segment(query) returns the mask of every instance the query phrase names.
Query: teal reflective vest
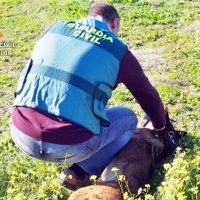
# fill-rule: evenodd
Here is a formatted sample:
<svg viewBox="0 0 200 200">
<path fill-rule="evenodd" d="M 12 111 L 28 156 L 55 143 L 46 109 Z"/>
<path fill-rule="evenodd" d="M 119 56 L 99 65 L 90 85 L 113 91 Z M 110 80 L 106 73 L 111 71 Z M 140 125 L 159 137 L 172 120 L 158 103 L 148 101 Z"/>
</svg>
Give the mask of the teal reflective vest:
<svg viewBox="0 0 200 200">
<path fill-rule="evenodd" d="M 18 84 L 14 106 L 22 106 L 34 108 L 62 117 L 87 129 L 96 135 L 100 134 L 101 129 L 101 125 L 108 126 L 109 122 L 105 112 L 104 107 L 111 96 L 112 90 L 116 80 L 120 63 L 128 47 L 116 37 L 109 29 L 105 22 L 97 18 L 85 18 L 80 20 L 71 22 L 63 21 L 54 24 L 49 30 L 44 33 L 35 45 L 31 58 L 21 73 Z"/>
</svg>

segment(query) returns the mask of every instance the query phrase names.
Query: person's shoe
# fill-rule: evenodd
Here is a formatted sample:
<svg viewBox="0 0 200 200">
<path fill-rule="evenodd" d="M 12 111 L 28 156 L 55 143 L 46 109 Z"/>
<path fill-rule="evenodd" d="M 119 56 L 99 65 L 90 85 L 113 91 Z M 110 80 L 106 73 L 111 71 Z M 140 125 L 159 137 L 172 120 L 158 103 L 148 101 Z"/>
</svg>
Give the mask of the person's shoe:
<svg viewBox="0 0 200 200">
<path fill-rule="evenodd" d="M 72 190 L 74 190 L 80 187 L 83 187 L 89 184 L 89 176 L 85 174 L 83 177 L 77 176 L 73 171 L 69 169 L 65 169 L 60 175 L 57 179 L 57 181 L 61 184 L 66 188 Z"/>
</svg>

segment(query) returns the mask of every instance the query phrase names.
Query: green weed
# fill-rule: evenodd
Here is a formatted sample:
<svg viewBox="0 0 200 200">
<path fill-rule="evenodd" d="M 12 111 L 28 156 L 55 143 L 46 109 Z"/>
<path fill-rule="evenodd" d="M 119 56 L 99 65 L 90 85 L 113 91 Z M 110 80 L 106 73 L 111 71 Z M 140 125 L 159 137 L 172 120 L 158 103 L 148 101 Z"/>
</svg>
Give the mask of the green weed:
<svg viewBox="0 0 200 200">
<path fill-rule="evenodd" d="M 200 160 L 200 136 L 199 132 L 200 126 L 200 78 L 200 50 L 199 46 L 200 42 L 200 16 L 199 1 L 183 0 L 125 0 L 121 1 L 117 0 L 108 0 L 107 2 L 113 3 L 120 12 L 121 24 L 121 29 L 119 33 L 120 39 L 127 43 L 130 48 L 140 49 L 153 48 L 164 48 L 162 56 L 167 60 L 166 64 L 159 66 L 143 66 L 145 72 L 150 78 L 152 83 L 157 89 L 165 105 L 169 107 L 170 116 L 173 118 L 176 128 L 184 130 L 188 132 L 185 142 L 187 148 L 184 152 L 178 151 L 174 159 L 170 159 L 156 169 L 156 172 L 151 184 L 150 190 L 146 191 L 146 199 L 179 199 L 196 200 L 200 199 L 199 189 L 200 187 L 199 166 Z M 16 48 L 7 48 L 6 50 L 12 51 L 12 56 L 0 56 L 0 118 L 1 122 L 0 153 L 0 199 L 4 200 L 31 199 L 43 200 L 66 199 L 72 193 L 65 189 L 56 182 L 57 177 L 64 166 L 53 163 L 45 163 L 27 156 L 18 149 L 13 143 L 9 134 L 9 127 L 12 110 L 12 104 L 19 74 L 30 55 L 36 41 L 48 26 L 60 20 L 72 20 L 86 17 L 90 4 L 96 1 L 84 0 L 71 0 L 67 1 L 63 0 L 1 0 L 0 5 L 0 11 L 3 11 L 0 17 L 0 31 L 4 36 L 0 38 L 0 42 L 15 42 Z M 136 101 L 125 87 L 120 85 L 113 93 L 113 97 L 109 101 L 109 106 L 121 105 L 131 107 L 140 117 L 142 110 Z M 125 199 L 129 197 L 124 194 Z M 0 51 L 5 49 L 0 48 Z"/>
</svg>

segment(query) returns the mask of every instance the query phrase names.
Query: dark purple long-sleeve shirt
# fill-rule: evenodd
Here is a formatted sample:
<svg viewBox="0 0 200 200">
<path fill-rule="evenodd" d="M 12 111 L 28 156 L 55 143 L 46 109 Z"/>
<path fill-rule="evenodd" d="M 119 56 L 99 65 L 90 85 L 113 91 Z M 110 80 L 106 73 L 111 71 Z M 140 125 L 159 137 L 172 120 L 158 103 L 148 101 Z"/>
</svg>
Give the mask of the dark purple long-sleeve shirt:
<svg viewBox="0 0 200 200">
<path fill-rule="evenodd" d="M 58 144 L 67 144 L 71 145 L 83 142 L 91 138 L 93 134 L 84 128 L 78 125 L 73 123 L 68 120 L 45 112 L 30 108 L 24 107 L 15 107 L 12 116 L 13 123 L 19 130 L 28 135 L 38 140 Z M 165 117 L 163 104 L 160 98 L 158 93 L 155 89 L 150 83 L 148 79 L 145 75 L 139 63 L 132 53 L 128 49 L 120 64 L 119 70 L 115 85 L 116 87 L 119 83 L 123 83 L 129 90 L 136 99 L 144 111 L 146 113 L 147 113 L 152 121 L 154 128 L 159 129 L 165 127 Z"/>
</svg>

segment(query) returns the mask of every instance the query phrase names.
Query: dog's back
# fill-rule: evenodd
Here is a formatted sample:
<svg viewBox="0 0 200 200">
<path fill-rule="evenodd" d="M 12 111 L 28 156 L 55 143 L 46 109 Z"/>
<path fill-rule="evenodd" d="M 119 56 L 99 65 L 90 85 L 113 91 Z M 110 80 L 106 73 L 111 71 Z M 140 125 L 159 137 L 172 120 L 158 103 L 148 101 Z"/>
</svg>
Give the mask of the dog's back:
<svg viewBox="0 0 200 200">
<path fill-rule="evenodd" d="M 148 184 L 152 176 L 154 164 L 156 164 L 158 156 L 163 150 L 165 145 L 163 136 L 159 135 L 154 131 L 144 128 L 138 128 L 134 133 L 131 139 L 125 147 L 119 151 L 111 163 L 107 166 L 102 175 L 102 181 L 111 181 L 116 180 L 116 172 L 119 176 L 124 175 L 128 183 L 128 186 L 132 194 L 137 194 L 138 189 L 145 186 L 145 184 Z M 113 167 L 119 169 L 119 171 L 115 172 L 112 171 Z"/>
</svg>

